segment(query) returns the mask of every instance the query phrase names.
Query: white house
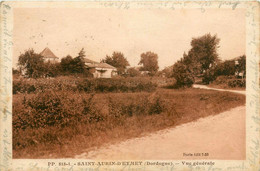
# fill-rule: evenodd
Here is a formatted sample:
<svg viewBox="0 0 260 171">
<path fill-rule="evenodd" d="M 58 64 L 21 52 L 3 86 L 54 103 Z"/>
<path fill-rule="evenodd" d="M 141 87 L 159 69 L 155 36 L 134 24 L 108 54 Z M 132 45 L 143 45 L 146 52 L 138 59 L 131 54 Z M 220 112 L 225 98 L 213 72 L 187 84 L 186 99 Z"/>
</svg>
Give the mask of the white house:
<svg viewBox="0 0 260 171">
<path fill-rule="evenodd" d="M 85 58 L 85 62 L 86 68 L 90 70 L 93 75 L 94 78 L 110 78 L 116 75 L 117 74 L 116 71 L 117 71 L 116 68 L 106 63 L 101 63 Z"/>
<path fill-rule="evenodd" d="M 44 62 L 47 62 L 54 63 L 58 62 L 59 58 L 55 55 L 54 54 L 47 46 L 40 54 L 42 57 L 43 55 Z"/>
</svg>

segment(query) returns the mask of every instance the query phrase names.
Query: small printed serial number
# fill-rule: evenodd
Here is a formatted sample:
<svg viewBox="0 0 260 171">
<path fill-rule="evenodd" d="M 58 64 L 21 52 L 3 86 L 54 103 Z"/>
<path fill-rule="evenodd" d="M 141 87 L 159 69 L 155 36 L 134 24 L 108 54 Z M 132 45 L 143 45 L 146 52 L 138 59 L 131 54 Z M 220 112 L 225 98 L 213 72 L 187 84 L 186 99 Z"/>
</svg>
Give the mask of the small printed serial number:
<svg viewBox="0 0 260 171">
<path fill-rule="evenodd" d="M 183 153 L 183 156 L 209 156 L 209 153 Z"/>
</svg>

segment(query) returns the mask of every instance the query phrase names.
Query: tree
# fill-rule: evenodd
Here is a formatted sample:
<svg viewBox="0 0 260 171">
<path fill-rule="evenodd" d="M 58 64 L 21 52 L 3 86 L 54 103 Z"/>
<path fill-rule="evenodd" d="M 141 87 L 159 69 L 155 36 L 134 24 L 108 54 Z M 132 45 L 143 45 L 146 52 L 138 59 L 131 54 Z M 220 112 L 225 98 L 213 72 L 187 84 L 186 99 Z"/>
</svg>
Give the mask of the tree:
<svg viewBox="0 0 260 171">
<path fill-rule="evenodd" d="M 121 75 L 125 73 L 125 70 L 128 65 L 129 67 L 129 63 L 126 58 L 125 58 L 123 53 L 119 52 L 113 52 L 112 56 L 108 56 L 108 54 L 105 59 L 102 60 L 102 62 L 109 64 L 117 68 L 117 71 L 119 75 Z"/>
<path fill-rule="evenodd" d="M 155 75 L 159 68 L 158 63 L 158 55 L 155 53 L 148 51 L 150 52 L 143 53 L 141 54 L 141 58 L 139 64 L 139 65 L 141 64 L 143 65 L 140 70 L 143 71 L 149 71 L 151 75 Z"/>
<path fill-rule="evenodd" d="M 25 75 L 29 76 L 27 77 L 35 78 L 43 76 L 45 71 L 44 70 L 44 60 L 42 55 L 35 53 L 33 49 L 28 49 L 30 50 L 25 51 L 25 53 L 20 55 L 18 61 L 18 66 L 22 68 L 21 69 L 25 71 Z"/>
<path fill-rule="evenodd" d="M 182 61 L 184 60 L 179 60 L 181 61 L 177 61 L 173 66 L 172 72 L 173 70 L 172 76 L 175 78 L 176 82 L 174 86 L 176 88 L 187 87 L 191 87 L 194 82 L 194 75 L 193 73 L 188 66 Z"/>
<path fill-rule="evenodd" d="M 85 57 L 85 52 L 83 47 L 80 52 L 79 51 L 78 56 L 73 59 L 72 63 L 73 67 L 72 72 L 75 73 L 84 73 L 86 71 L 84 59 Z"/>
<path fill-rule="evenodd" d="M 127 70 L 127 71 L 130 77 L 134 77 L 142 75 L 141 74 L 139 70 L 133 67 L 132 67 Z"/>
<path fill-rule="evenodd" d="M 235 61 L 231 60 L 226 60 L 226 61 L 219 63 L 216 67 L 215 74 L 216 76 L 223 75 L 229 76 L 230 75 L 234 75 L 236 70 L 235 65 Z"/>
<path fill-rule="evenodd" d="M 62 58 L 60 64 L 62 72 L 71 73 L 72 73 L 73 67 L 73 58 L 69 55 L 65 56 L 67 57 Z"/>
<path fill-rule="evenodd" d="M 215 79 L 215 75 L 214 72 L 218 63 L 219 63 L 219 59 L 217 51 L 218 46 L 220 39 L 218 39 L 216 35 L 212 36 L 210 35 L 212 34 L 206 34 L 202 36 L 197 38 L 193 38 L 191 42 L 191 47 L 193 47 L 189 50 L 188 54 L 184 53 L 182 58 L 180 62 L 182 63 L 189 72 L 189 73 L 193 74 L 193 77 L 203 74 L 203 82 L 207 84 Z"/>
<path fill-rule="evenodd" d="M 59 75 L 61 70 L 61 66 L 60 63 L 56 63 L 46 62 L 48 63 L 44 63 L 45 75 L 46 76 L 51 77 L 55 77 Z"/>
<path fill-rule="evenodd" d="M 79 53 L 78 52 L 78 57 L 82 60 L 84 60 L 85 56 L 86 58 L 85 52 L 83 47 Z"/>
<path fill-rule="evenodd" d="M 83 76 L 91 77 L 92 75 L 89 70 L 85 67 L 85 63 L 84 59 L 86 55 L 84 49 L 82 48 L 80 52 L 79 52 L 77 57 L 73 58 L 69 55 L 68 55 L 64 58 L 61 59 L 60 67 L 62 71 L 68 74 L 83 74 Z"/>
<path fill-rule="evenodd" d="M 204 72 L 214 66 L 215 66 L 219 59 L 218 55 L 217 50 L 220 40 L 216 35 L 212 36 L 210 35 L 212 34 L 207 34 L 200 37 L 192 39 L 191 44 L 192 47 L 188 54 L 190 59 L 199 63 L 201 68 L 201 72 Z"/>
<path fill-rule="evenodd" d="M 164 76 L 168 78 L 172 77 L 173 71 L 173 65 L 171 66 L 165 67 L 161 72 L 161 76 L 163 73 Z"/>
<path fill-rule="evenodd" d="M 246 72 L 246 56 L 244 55 L 242 56 L 240 56 L 238 60 L 238 72 L 243 72 L 244 74 L 243 75 L 245 78 Z"/>
</svg>

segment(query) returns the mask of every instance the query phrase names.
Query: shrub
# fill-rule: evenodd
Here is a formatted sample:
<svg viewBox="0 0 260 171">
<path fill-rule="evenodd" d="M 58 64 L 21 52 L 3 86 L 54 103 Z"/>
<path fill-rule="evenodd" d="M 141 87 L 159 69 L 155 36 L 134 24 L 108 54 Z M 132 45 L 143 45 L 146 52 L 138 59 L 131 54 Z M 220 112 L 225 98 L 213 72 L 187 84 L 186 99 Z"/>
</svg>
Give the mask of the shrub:
<svg viewBox="0 0 260 171">
<path fill-rule="evenodd" d="M 173 76 L 176 80 L 176 84 L 175 82 L 174 88 L 187 87 L 191 87 L 194 82 L 194 78 L 192 73 L 188 67 L 188 66 L 184 64 L 181 62 L 176 62 L 173 66 Z"/>
<path fill-rule="evenodd" d="M 132 67 L 128 69 L 127 72 L 130 77 L 136 77 L 141 75 L 141 72 L 137 69 L 133 67 Z"/>
<path fill-rule="evenodd" d="M 155 91 L 158 81 L 153 81 L 149 79 L 139 78 L 116 78 L 102 79 L 104 78 L 97 79 L 93 79 L 71 78 L 66 78 L 68 79 L 60 78 L 54 79 L 40 79 L 36 80 L 32 79 L 14 80 L 13 83 L 13 94 L 22 93 L 36 93 L 48 91 L 50 90 L 57 91 L 61 90 L 66 91 L 82 91 L 90 93 L 98 92 L 139 92 L 143 91 L 150 92 Z"/>
<path fill-rule="evenodd" d="M 246 87 L 246 79 L 238 79 L 234 77 L 236 76 L 219 76 L 212 84 L 212 86 L 217 85 L 223 88 L 242 88 Z"/>
<path fill-rule="evenodd" d="M 77 99 L 77 97 L 73 96 L 71 98 L 71 94 L 66 93 L 57 95 L 55 92 L 51 91 L 49 92 L 40 93 L 29 99 L 24 96 L 23 103 L 19 103 L 14 106 L 13 111 L 14 109 L 13 127 L 18 129 L 35 128 L 39 128 L 49 126 L 63 127 L 69 125 L 74 125 L 79 122 L 88 123 L 101 121 L 102 117 L 100 111 L 96 106 L 93 100 L 94 95 L 89 95 L 82 98 Z M 76 106 L 77 110 L 73 110 Z"/>
<path fill-rule="evenodd" d="M 156 84 L 151 82 L 152 81 L 141 80 L 143 79 L 135 80 L 131 80 L 123 78 L 119 79 L 118 78 L 115 78 L 111 79 L 86 79 L 82 81 L 77 84 L 77 88 L 79 91 L 92 92 L 137 92 L 144 91 L 151 92 L 155 90 L 157 86 Z"/>
<path fill-rule="evenodd" d="M 232 88 L 237 87 L 246 87 L 246 83 L 245 79 L 233 79 L 228 81 L 228 86 Z"/>
<path fill-rule="evenodd" d="M 22 93 L 32 93 L 36 91 L 36 89 L 34 85 L 27 84 L 21 81 L 17 82 L 14 82 L 13 85 L 13 94 Z"/>
<path fill-rule="evenodd" d="M 153 93 L 152 95 L 144 94 L 137 97 L 135 96 L 130 96 L 113 98 L 109 98 L 109 113 L 110 115 L 114 115 L 116 117 L 125 116 L 142 115 L 146 115 L 159 114 L 163 112 L 167 112 L 168 108 L 166 107 L 165 102 L 160 95 L 155 94 Z"/>
</svg>

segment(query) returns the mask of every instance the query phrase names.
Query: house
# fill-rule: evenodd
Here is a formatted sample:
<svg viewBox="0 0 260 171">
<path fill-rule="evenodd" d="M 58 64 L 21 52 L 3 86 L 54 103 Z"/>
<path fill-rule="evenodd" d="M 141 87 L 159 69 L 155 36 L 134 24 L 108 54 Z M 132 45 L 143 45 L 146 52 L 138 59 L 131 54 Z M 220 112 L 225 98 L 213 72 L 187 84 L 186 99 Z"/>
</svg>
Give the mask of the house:
<svg viewBox="0 0 260 171">
<path fill-rule="evenodd" d="M 47 46 L 40 54 L 42 57 L 43 55 L 44 62 L 57 63 L 59 59 L 55 54 L 54 56 L 54 54 Z"/>
<path fill-rule="evenodd" d="M 117 73 L 117 72 L 116 68 L 106 63 L 100 63 L 86 58 L 84 59 L 86 68 L 92 73 L 94 78 L 110 78 L 116 75 Z"/>
</svg>

